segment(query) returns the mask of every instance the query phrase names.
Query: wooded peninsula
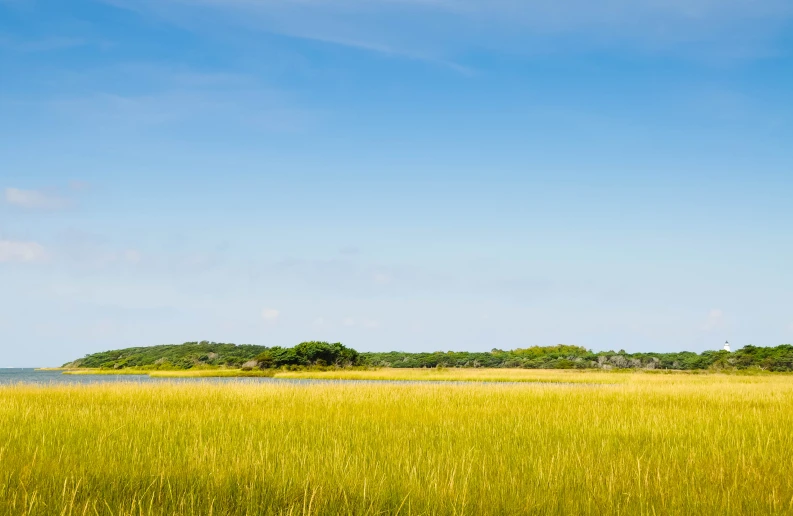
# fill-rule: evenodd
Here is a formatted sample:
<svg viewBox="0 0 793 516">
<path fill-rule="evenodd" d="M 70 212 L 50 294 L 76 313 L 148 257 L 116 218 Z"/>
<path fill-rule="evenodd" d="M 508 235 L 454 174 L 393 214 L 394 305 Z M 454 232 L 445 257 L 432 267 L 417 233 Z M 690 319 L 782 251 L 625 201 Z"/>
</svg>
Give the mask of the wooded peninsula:
<svg viewBox="0 0 793 516">
<path fill-rule="evenodd" d="M 273 347 L 245 344 L 241 345 L 203 341 L 180 344 L 130 348 L 94 353 L 65 364 L 64 368 L 84 368 L 110 370 L 139 369 L 148 370 L 231 369 L 253 370 L 258 369 L 274 369 L 297 370 L 309 368 L 506 368 L 543 369 L 630 369 L 685 370 L 753 370 L 778 372 L 793 371 L 793 345 L 785 344 L 774 347 L 759 347 L 748 345 L 734 352 L 721 350 L 698 353 L 685 351 L 672 353 L 627 353 L 623 350 L 594 352 L 575 345 L 538 346 L 508 350 L 493 349 L 489 352 L 435 352 L 413 353 L 395 351 L 391 352 L 359 352 L 342 344 L 315 341 L 303 342 L 293 347 Z"/>
</svg>

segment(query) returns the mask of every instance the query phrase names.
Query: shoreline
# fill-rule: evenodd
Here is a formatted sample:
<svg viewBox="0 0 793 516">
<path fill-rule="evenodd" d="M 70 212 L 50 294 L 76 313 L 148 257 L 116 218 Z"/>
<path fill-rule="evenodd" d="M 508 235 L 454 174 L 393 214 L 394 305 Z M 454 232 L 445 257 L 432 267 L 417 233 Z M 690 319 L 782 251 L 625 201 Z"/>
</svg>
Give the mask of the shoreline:
<svg viewBox="0 0 793 516">
<path fill-rule="evenodd" d="M 257 369 L 251 370 L 231 369 L 152 370 L 131 368 L 114 370 L 82 368 L 38 368 L 34 371 L 80 376 L 145 376 L 153 378 L 189 379 L 194 378 L 268 378 L 288 380 L 333 380 L 438 382 L 535 383 L 581 383 L 614 384 L 625 383 L 638 376 L 650 378 L 710 378 L 778 376 L 789 376 L 793 373 L 737 370 L 694 370 L 690 371 L 668 370 L 647 370 L 557 369 L 460 368 L 401 368 L 310 370 Z"/>
</svg>

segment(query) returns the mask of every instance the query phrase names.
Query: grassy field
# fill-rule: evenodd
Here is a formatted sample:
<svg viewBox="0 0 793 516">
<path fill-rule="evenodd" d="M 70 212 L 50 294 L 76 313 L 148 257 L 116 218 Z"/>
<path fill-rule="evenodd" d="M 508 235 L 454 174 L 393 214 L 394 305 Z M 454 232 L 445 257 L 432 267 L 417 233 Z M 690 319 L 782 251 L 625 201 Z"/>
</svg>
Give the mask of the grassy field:
<svg viewBox="0 0 793 516">
<path fill-rule="evenodd" d="M 282 379 L 353 380 L 384 381 L 442 381 L 465 382 L 535 382 L 558 383 L 619 383 L 628 381 L 631 372 L 608 373 L 596 370 L 563 370 L 440 368 L 408 369 L 387 368 L 371 369 L 344 369 L 287 371 L 278 369 L 250 370 L 211 368 L 204 369 L 170 370 L 121 369 L 117 370 L 93 369 L 58 369 L 69 375 L 146 375 L 158 378 L 256 377 L 272 377 Z M 689 373 L 659 371 L 648 374 L 703 374 L 699 372 Z"/>
<path fill-rule="evenodd" d="M 0 514 L 138 514 L 793 514 L 793 376 L 759 376 L 534 372 L 538 378 L 600 379 L 600 385 L 473 383 L 464 384 L 322 383 L 315 384 L 179 383 L 0 387 Z"/>
<path fill-rule="evenodd" d="M 225 377 L 271 377 L 275 376 L 275 371 L 270 369 L 260 370 L 258 369 L 250 370 L 214 368 L 181 370 L 150 370 L 129 368 L 129 369 L 108 370 L 104 369 L 58 369 L 67 375 L 78 375 L 82 376 L 99 375 L 103 376 L 124 375 L 150 376 L 157 378 L 202 378 Z M 45 371 L 48 369 L 41 369 L 40 370 Z"/>
<path fill-rule="evenodd" d="M 349 380 L 431 381 L 482 382 L 513 382 L 586 383 L 614 383 L 626 381 L 628 375 L 616 374 L 604 374 L 598 371 L 588 370 L 551 370 L 505 369 L 443 368 L 409 369 L 384 368 L 371 370 L 347 370 L 343 369 L 326 371 L 277 371 L 275 378 L 304 379 Z"/>
</svg>

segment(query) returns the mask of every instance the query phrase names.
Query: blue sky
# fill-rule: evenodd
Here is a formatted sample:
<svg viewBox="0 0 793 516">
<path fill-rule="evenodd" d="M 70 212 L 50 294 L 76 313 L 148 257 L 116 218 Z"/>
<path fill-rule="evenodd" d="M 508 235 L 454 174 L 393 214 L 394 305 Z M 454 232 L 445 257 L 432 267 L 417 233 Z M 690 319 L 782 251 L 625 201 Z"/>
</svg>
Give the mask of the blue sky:
<svg viewBox="0 0 793 516">
<path fill-rule="evenodd" d="M 87 353 L 118 347 L 201 340 L 288 346 L 309 339 L 341 341 L 360 350 L 483 350 L 569 343 L 599 350 L 712 350 L 722 343 L 772 345 L 793 341 L 793 4 L 786 0 L 621 0 L 599 3 L 580 0 L 299 0 L 0 0 L 0 366 L 56 365 Z"/>
</svg>

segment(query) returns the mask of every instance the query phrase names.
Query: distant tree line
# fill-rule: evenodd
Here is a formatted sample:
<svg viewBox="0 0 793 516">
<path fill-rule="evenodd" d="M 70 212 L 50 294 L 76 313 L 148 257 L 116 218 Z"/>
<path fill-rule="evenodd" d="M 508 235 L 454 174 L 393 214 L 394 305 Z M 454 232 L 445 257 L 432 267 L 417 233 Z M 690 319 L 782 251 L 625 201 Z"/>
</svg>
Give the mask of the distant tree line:
<svg viewBox="0 0 793 516">
<path fill-rule="evenodd" d="M 661 353 L 627 353 L 623 350 L 613 351 L 593 352 L 582 347 L 566 345 L 543 347 L 538 346 L 508 351 L 494 349 L 489 352 L 451 352 L 417 353 L 392 352 L 382 353 L 362 353 L 366 365 L 399 368 L 442 367 L 479 367 L 557 369 L 656 369 L 679 370 L 736 369 L 756 368 L 771 371 L 793 371 L 793 345 L 786 344 L 775 347 L 757 347 L 749 345 L 735 352 L 720 351 Z"/>
<path fill-rule="evenodd" d="M 749 345 L 732 353 L 724 351 L 661 353 L 627 353 L 623 350 L 616 351 L 593 352 L 582 347 L 569 345 L 522 348 L 506 351 L 495 348 L 489 352 L 444 352 L 422 353 L 392 352 L 360 353 L 339 343 L 313 341 L 301 343 L 291 348 L 232 344 L 203 341 L 180 344 L 130 348 L 91 354 L 69 363 L 64 367 L 75 367 L 113 369 L 134 368 L 150 369 L 233 368 L 279 368 L 296 369 L 303 368 L 364 367 L 419 368 L 435 367 L 468 368 L 605 369 L 662 369 L 667 370 L 754 369 L 772 371 L 793 371 L 793 345 L 787 344 L 774 347 L 757 347 Z"/>
<path fill-rule="evenodd" d="M 203 341 L 199 342 L 188 342 L 178 345 L 163 345 L 122 349 L 91 354 L 63 366 L 68 367 L 115 369 L 132 368 L 155 369 L 183 369 L 220 367 L 233 368 L 332 367 L 349 367 L 363 365 L 361 355 L 355 350 L 338 343 L 316 342 L 318 341 L 304 342 L 290 348 L 232 344 Z"/>
</svg>

